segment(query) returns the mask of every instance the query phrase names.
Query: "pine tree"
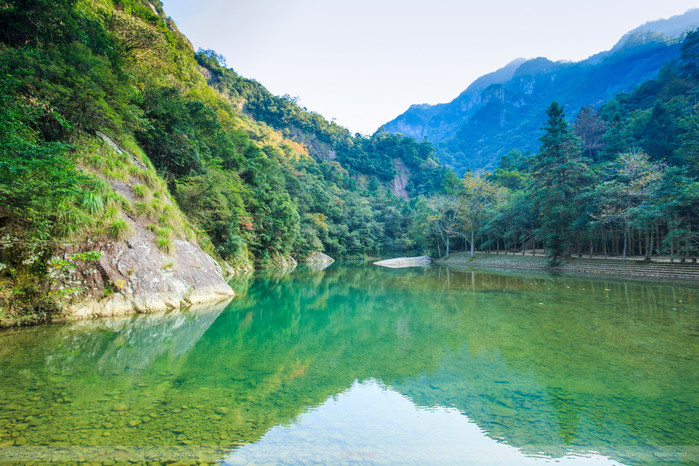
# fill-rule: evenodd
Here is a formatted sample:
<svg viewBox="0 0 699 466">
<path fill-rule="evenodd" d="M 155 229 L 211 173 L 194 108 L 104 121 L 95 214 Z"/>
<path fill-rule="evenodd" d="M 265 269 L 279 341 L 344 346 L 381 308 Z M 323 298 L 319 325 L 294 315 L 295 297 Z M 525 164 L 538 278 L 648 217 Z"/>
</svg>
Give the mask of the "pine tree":
<svg viewBox="0 0 699 466">
<path fill-rule="evenodd" d="M 579 140 L 573 133 L 565 119 L 563 108 L 555 101 L 547 110 L 548 120 L 544 127 L 545 133 L 540 139 L 542 143 L 538 153 L 533 159 L 532 172 L 532 195 L 540 225 L 539 234 L 544 240 L 551 264 L 555 265 L 566 254 L 571 237 L 571 228 L 574 222 L 582 213 L 582 209 L 575 202 L 576 195 L 584 188 L 589 178 L 589 170 L 583 158 Z"/>
</svg>

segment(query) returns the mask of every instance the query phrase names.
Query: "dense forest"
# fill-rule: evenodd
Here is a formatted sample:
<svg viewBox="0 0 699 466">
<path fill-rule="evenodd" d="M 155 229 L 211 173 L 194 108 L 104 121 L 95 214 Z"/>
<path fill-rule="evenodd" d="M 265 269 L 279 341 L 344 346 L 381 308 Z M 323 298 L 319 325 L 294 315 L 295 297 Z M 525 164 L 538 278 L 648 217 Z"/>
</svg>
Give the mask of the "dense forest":
<svg viewBox="0 0 699 466">
<path fill-rule="evenodd" d="M 161 251 L 172 251 L 178 238 L 196 242 L 230 271 L 285 263 L 288 256 L 300 259 L 317 250 L 338 258 L 378 256 L 416 248 L 411 235 L 413 206 L 406 198 L 440 191 L 448 170 L 437 162 L 429 145 L 387 134 L 363 138 L 297 105 L 291 98 L 272 96 L 260 83 L 237 76 L 213 51 L 195 51 L 163 11 L 160 1 L 134 0 L 8 0 L 0 8 L 0 235 L 2 242 L 0 268 L 0 308 L 18 313 L 50 308 L 55 298 L 49 291 L 52 269 L 73 266 L 54 259 L 57 251 L 67 248 L 82 251 L 68 261 L 92 260 L 99 255 L 89 247 L 101 241 L 125 241 L 132 232 L 133 222 L 146 223 Z M 404 180 L 396 197 L 393 182 L 400 174 Z"/>
<path fill-rule="evenodd" d="M 555 102 L 549 106 L 540 147 L 536 154 L 513 152 L 503 157 L 497 170 L 476 175 L 469 173 L 446 195 L 435 196 L 427 201 L 421 223 L 423 240 L 443 255 L 455 245 L 494 251 L 526 252 L 544 249 L 554 263 L 569 255 L 643 256 L 647 259 L 659 254 L 695 260 L 699 249 L 699 57 L 699 31 L 686 33 L 681 48 L 681 59 L 666 63 L 658 77 L 639 86 L 633 92 L 620 94 L 596 110 L 591 107 L 581 108 L 571 125 L 566 121 L 562 106 Z"/>
</svg>

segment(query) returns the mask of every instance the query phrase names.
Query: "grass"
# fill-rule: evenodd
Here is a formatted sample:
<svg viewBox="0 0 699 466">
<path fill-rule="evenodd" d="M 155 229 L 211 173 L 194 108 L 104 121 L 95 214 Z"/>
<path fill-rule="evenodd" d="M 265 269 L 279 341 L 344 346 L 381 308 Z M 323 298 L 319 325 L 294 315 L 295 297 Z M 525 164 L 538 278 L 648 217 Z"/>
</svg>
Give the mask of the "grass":
<svg viewBox="0 0 699 466">
<path fill-rule="evenodd" d="M 171 253 L 173 251 L 174 245 L 172 240 L 173 234 L 171 229 L 167 227 L 158 227 L 155 231 L 155 235 L 156 245 L 160 250 L 167 253 Z"/>
<path fill-rule="evenodd" d="M 138 184 L 136 184 L 131 186 L 131 188 L 135 196 L 142 199 L 146 198 L 150 193 L 150 189 L 146 186 Z"/>
<path fill-rule="evenodd" d="M 103 170 L 103 173 L 107 178 L 115 180 L 123 181 L 127 181 L 129 177 L 127 172 L 107 168 Z"/>
<path fill-rule="evenodd" d="M 85 226 L 94 225 L 109 239 L 120 240 L 133 233 L 133 226 L 125 219 L 124 214 L 129 213 L 152 223 L 145 227 L 155 234 L 154 242 L 161 251 L 168 253 L 173 251 L 175 238 L 181 238 L 202 243 L 205 247 L 210 242 L 195 230 L 176 205 L 169 195 L 167 185 L 157 174 L 149 159 L 131 136 L 112 138 L 124 152 L 119 154 L 106 144 L 101 138 L 86 136 L 80 137 L 78 157 L 79 163 L 97 175 L 101 183 L 95 192 L 86 192 L 80 197 L 78 206 L 69 215 L 65 223 L 71 226 L 79 225 L 71 234 L 85 230 Z M 136 200 L 131 201 L 113 190 L 109 184 L 109 180 L 119 180 L 128 184 Z"/>
<path fill-rule="evenodd" d="M 174 249 L 174 245 L 170 238 L 156 237 L 156 245 L 158 248 L 160 250 L 167 253 L 171 253 Z"/>
<path fill-rule="evenodd" d="M 116 240 L 122 239 L 126 237 L 133 232 L 133 227 L 126 221 L 120 218 L 114 220 L 108 224 L 107 231 L 109 238 Z"/>
<path fill-rule="evenodd" d="M 89 213 L 93 215 L 103 212 L 105 207 L 105 201 L 104 197 L 101 193 L 91 192 L 84 192 L 81 201 L 81 207 Z"/>
</svg>

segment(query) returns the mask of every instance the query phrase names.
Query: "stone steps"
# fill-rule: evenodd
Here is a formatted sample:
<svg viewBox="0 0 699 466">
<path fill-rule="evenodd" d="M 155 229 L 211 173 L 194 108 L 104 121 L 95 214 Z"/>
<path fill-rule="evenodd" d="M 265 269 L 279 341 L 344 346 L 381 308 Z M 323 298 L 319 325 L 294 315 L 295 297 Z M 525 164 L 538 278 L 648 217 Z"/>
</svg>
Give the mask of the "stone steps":
<svg viewBox="0 0 699 466">
<path fill-rule="evenodd" d="M 666 278 L 695 280 L 699 280 L 699 264 L 691 263 L 670 263 L 644 262 L 632 260 L 625 261 L 616 259 L 571 259 L 559 268 L 563 271 L 579 272 L 601 274 L 627 274 L 635 276 L 658 278 Z"/>
<path fill-rule="evenodd" d="M 559 272 L 604 275 L 610 275 L 657 279 L 699 281 L 699 264 L 690 262 L 649 262 L 633 259 L 623 260 L 619 258 L 574 258 L 565 259 L 557 269 Z M 466 253 L 455 253 L 446 263 L 469 265 L 477 267 L 489 267 L 517 269 L 549 270 L 547 259 L 542 256 L 527 256 L 507 254 L 479 254 L 473 262 Z"/>
</svg>

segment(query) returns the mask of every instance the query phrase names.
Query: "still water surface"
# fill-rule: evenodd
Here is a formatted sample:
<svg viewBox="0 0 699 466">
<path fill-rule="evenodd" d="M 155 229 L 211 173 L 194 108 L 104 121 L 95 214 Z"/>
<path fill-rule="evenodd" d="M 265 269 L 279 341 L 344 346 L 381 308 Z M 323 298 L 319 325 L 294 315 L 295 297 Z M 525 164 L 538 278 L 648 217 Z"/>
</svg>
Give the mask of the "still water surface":
<svg viewBox="0 0 699 466">
<path fill-rule="evenodd" d="M 183 312 L 104 319 L 0 332 L 0 460 L 196 460 L 236 464 L 285 463 L 528 464 L 532 463 L 617 464 L 699 461 L 699 290 L 689 287 L 619 281 L 450 270 L 438 267 L 392 270 L 367 265 L 337 263 L 322 271 L 303 268 L 287 274 L 267 273 L 233 283 L 239 295 L 232 303 Z"/>
</svg>

